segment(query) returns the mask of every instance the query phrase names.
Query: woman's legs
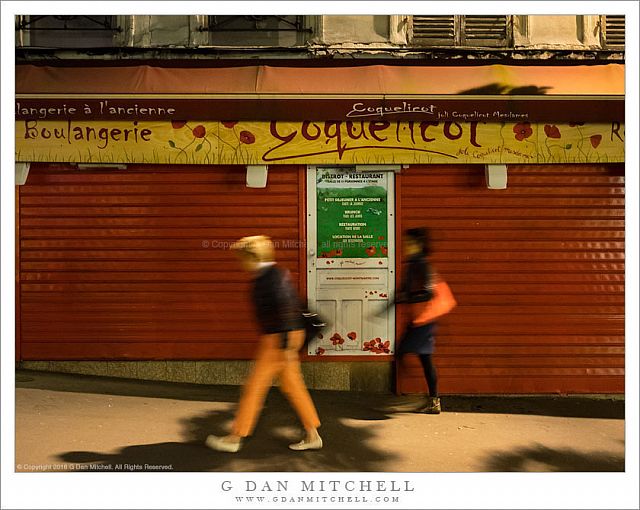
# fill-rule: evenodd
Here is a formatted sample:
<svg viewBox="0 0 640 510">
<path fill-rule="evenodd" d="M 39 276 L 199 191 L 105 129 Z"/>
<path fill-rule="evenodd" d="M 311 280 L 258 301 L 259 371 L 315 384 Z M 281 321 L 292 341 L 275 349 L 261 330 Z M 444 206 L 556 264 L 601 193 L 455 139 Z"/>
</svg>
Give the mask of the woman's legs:
<svg viewBox="0 0 640 510">
<path fill-rule="evenodd" d="M 432 358 L 432 354 L 420 354 L 419 356 L 423 369 L 426 381 L 428 386 L 429 392 L 429 396 L 433 398 L 438 397 L 437 374 L 435 366 Z"/>
<path fill-rule="evenodd" d="M 433 362 L 433 358 L 431 354 L 422 354 L 419 355 L 423 368 L 429 391 L 429 396 L 427 399 L 427 406 L 423 408 L 419 411 L 426 414 L 440 414 L 441 410 L 440 398 L 438 397 L 437 376 L 436 369 Z"/>
</svg>

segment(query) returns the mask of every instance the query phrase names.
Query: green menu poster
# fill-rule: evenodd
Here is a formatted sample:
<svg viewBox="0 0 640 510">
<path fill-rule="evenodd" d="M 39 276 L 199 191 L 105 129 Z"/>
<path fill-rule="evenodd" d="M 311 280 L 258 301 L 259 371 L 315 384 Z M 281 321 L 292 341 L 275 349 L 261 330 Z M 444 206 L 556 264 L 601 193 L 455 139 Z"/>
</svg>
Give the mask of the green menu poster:
<svg viewBox="0 0 640 510">
<path fill-rule="evenodd" d="M 358 172 L 347 169 L 317 169 L 317 252 L 319 258 L 386 258 L 388 250 L 387 183 L 388 178 L 386 172 Z"/>
</svg>

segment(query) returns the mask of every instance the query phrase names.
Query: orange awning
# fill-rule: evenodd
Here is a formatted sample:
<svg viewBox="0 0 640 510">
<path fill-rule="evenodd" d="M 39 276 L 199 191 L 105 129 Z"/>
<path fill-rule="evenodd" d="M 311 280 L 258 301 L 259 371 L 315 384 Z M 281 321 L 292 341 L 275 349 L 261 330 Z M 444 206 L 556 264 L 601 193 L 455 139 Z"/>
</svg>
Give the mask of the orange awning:
<svg viewBox="0 0 640 510">
<path fill-rule="evenodd" d="M 149 107 L 154 104 L 174 105 L 172 116 L 190 118 L 200 114 L 212 119 L 232 118 L 258 120 L 282 119 L 343 120 L 355 109 L 371 112 L 367 117 L 418 119 L 431 104 L 437 111 L 446 108 L 479 113 L 499 110 L 527 116 L 526 120 L 624 120 L 624 64 L 553 66 L 522 66 L 493 64 L 472 66 L 369 65 L 330 67 L 241 66 L 231 67 L 168 67 L 147 65 L 121 66 L 63 67 L 28 65 L 16 65 L 16 118 L 29 118 L 37 108 L 51 108 L 49 118 L 68 118 L 69 114 L 63 111 L 56 117 L 55 107 L 90 105 L 91 115 L 78 113 L 81 118 L 119 118 L 135 116 L 134 104 Z M 99 104 L 101 100 L 117 109 L 112 111 Z"/>
</svg>

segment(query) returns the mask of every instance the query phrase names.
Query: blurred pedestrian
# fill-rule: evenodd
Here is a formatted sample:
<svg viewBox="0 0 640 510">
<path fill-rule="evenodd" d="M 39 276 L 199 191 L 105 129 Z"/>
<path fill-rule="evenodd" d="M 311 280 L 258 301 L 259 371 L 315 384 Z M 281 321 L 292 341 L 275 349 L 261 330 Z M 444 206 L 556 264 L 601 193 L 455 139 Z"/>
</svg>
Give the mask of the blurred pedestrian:
<svg viewBox="0 0 640 510">
<path fill-rule="evenodd" d="M 281 391 L 288 399 L 298 416 L 306 432 L 306 437 L 299 442 L 288 446 L 293 450 L 321 449 L 323 444 L 317 429 L 320 425 L 319 417 L 302 377 L 299 356 L 299 350 L 305 341 L 305 332 L 301 314 L 300 302 L 287 270 L 280 268 L 275 261 L 273 242 L 267 236 L 249 236 L 241 239 L 232 246 L 245 269 L 253 274 L 253 301 L 258 322 L 262 332 L 254 367 L 243 387 L 242 394 L 230 434 L 223 437 L 209 436 L 206 441 L 207 446 L 219 451 L 238 452 L 244 438 L 251 435 L 255 427 L 266 396 L 275 378 L 279 378 Z"/>
<path fill-rule="evenodd" d="M 420 360 L 428 388 L 428 394 L 412 410 L 429 414 L 438 414 L 442 411 L 438 390 L 438 379 L 433 357 L 435 342 L 436 319 L 451 310 L 455 305 L 455 301 L 447 285 L 433 269 L 427 258 L 431 255 L 431 245 L 429 231 L 424 228 L 407 229 L 403 238 L 403 250 L 408 262 L 399 294 L 396 299 L 396 303 L 408 303 L 410 319 L 396 353 L 401 362 L 405 354 L 416 354 Z"/>
</svg>

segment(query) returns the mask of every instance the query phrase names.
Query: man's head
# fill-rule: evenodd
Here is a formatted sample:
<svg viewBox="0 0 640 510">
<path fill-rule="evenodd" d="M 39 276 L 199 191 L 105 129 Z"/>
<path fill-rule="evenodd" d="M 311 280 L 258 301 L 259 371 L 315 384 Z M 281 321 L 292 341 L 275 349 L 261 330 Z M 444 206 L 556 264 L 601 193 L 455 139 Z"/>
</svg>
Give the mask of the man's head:
<svg viewBox="0 0 640 510">
<path fill-rule="evenodd" d="M 249 271 L 254 271 L 258 269 L 258 264 L 265 262 L 275 262 L 275 253 L 273 243 L 269 237 L 260 235 L 245 237 L 232 244 L 231 249 L 235 250 L 242 263 L 244 268 Z"/>
</svg>

